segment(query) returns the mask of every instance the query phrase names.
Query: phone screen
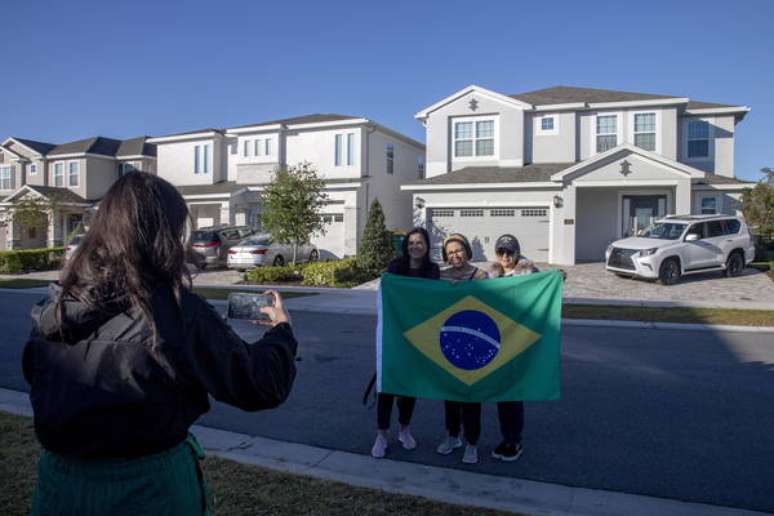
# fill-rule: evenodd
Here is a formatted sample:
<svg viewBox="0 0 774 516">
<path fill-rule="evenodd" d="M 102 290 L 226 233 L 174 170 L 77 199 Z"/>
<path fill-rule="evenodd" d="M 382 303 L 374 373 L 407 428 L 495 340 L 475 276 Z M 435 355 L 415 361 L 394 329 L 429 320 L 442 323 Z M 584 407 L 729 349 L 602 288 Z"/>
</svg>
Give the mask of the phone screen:
<svg viewBox="0 0 774 516">
<path fill-rule="evenodd" d="M 265 320 L 269 320 L 268 316 L 259 311 L 261 307 L 269 306 L 273 306 L 273 297 L 269 294 L 235 293 L 230 293 L 228 300 L 228 308 L 227 317 L 231 319 Z"/>
</svg>

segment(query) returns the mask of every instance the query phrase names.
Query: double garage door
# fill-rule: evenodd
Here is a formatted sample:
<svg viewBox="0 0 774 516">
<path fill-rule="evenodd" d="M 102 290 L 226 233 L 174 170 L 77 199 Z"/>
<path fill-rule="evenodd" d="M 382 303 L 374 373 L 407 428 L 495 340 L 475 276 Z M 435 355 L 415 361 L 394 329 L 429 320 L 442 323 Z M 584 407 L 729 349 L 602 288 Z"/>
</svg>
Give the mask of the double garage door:
<svg viewBox="0 0 774 516">
<path fill-rule="evenodd" d="M 442 240 L 450 233 L 461 233 L 469 239 L 474 254 L 473 261 L 493 261 L 495 257 L 494 245 L 498 237 L 507 233 L 515 235 L 520 242 L 522 254 L 535 262 L 548 262 L 549 248 L 549 207 L 503 207 L 467 208 L 429 208 L 427 216 L 427 227 L 431 237 L 431 244 L 434 259 L 440 260 Z"/>
</svg>

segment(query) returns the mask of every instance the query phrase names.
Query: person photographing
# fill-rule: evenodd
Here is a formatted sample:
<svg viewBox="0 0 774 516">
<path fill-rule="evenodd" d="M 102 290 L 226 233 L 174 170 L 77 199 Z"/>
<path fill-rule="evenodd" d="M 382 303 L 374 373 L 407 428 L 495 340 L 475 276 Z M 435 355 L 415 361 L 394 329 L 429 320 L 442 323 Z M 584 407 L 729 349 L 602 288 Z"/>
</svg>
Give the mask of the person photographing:
<svg viewBox="0 0 774 516">
<path fill-rule="evenodd" d="M 148 173 L 132 172 L 121 177 L 105 195 L 91 227 L 61 276 L 61 284 L 51 284 L 49 296 L 32 309 L 33 327 L 23 355 L 23 371 L 30 388 L 36 434 L 44 449 L 38 465 L 38 481 L 31 514 L 162 514 L 173 515 L 208 514 L 212 511 L 199 463 L 204 453 L 188 429 L 210 406 L 208 397 L 250 411 L 274 408 L 283 403 L 291 391 L 296 374 L 295 363 L 297 344 L 280 294 L 272 292 L 273 306 L 261 307 L 270 328 L 259 341 L 246 344 L 205 300 L 193 293 L 186 261 L 191 227 L 189 211 L 182 197 L 170 183 Z"/>
</svg>

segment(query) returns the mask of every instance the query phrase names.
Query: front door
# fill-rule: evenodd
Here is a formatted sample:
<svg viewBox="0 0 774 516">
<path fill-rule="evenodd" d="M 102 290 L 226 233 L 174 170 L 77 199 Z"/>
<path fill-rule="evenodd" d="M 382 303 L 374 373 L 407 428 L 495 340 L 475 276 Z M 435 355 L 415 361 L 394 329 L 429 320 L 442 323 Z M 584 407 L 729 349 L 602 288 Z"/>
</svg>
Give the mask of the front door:
<svg viewBox="0 0 774 516">
<path fill-rule="evenodd" d="M 646 228 L 650 225 L 658 218 L 663 217 L 666 213 L 666 195 L 633 195 L 631 196 L 625 196 L 621 199 L 623 204 L 622 231 L 623 238 L 627 237 L 636 236 L 638 232 Z"/>
</svg>

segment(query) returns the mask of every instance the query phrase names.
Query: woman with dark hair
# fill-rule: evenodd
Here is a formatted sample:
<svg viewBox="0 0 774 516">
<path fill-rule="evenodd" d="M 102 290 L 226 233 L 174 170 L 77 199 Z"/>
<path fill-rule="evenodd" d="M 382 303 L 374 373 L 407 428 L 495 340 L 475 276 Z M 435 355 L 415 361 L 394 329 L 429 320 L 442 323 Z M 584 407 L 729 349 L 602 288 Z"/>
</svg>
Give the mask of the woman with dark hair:
<svg viewBox="0 0 774 516">
<path fill-rule="evenodd" d="M 439 279 L 440 274 L 438 265 L 430 260 L 429 236 L 425 228 L 417 227 L 408 232 L 403 240 L 401 256 L 395 259 L 388 265 L 387 272 L 393 274 L 431 279 Z M 371 451 L 373 458 L 384 458 L 388 445 L 387 434 L 390 424 L 393 402 L 396 396 L 385 393 L 377 393 L 377 436 Z M 397 402 L 399 417 L 399 425 L 398 440 L 406 451 L 416 449 L 416 442 L 410 431 L 409 425 L 416 401 L 413 397 L 397 396 Z"/>
<path fill-rule="evenodd" d="M 209 410 L 208 396 L 249 411 L 276 407 L 288 397 L 295 377 L 296 344 L 281 297 L 274 291 L 274 306 L 262 308 L 272 328 L 253 346 L 242 341 L 207 302 L 193 293 L 185 259 L 191 227 L 188 209 L 182 197 L 171 184 L 151 174 L 132 172 L 121 177 L 104 196 L 92 226 L 63 272 L 61 284 L 52 284 L 49 297 L 32 309 L 33 328 L 23 356 L 23 368 L 30 390 L 36 435 L 45 449 L 38 464 L 38 484 L 33 502 L 32 514 L 203 514 L 211 512 L 198 461 L 204 453 L 188 430 L 197 418 Z"/>
</svg>

